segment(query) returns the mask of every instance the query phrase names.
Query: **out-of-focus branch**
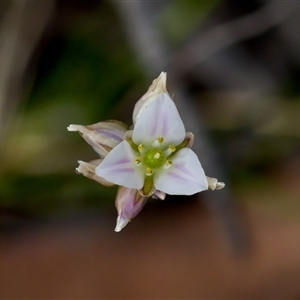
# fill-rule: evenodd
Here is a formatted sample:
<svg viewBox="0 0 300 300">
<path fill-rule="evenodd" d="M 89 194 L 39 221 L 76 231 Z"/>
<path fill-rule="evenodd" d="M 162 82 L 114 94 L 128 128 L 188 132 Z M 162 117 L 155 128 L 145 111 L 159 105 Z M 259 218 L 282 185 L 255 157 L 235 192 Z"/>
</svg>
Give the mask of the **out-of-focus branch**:
<svg viewBox="0 0 300 300">
<path fill-rule="evenodd" d="M 40 38 L 45 29 L 54 8 L 54 1 L 44 1 L 40 2 L 34 1 L 11 1 L 3 18 L 1 23 L 0 34 L 0 118 L 0 140 L 8 124 L 12 119 L 13 114 L 22 95 L 24 75 L 29 62 Z"/>
<path fill-rule="evenodd" d="M 171 68 L 176 68 L 176 72 L 185 73 L 199 63 L 204 61 L 210 58 L 217 53 L 229 47 L 242 41 L 262 34 L 283 22 L 294 13 L 300 10 L 300 5 L 298 1 L 271 1 L 260 9 L 254 12 L 219 25 L 216 25 L 209 29 L 198 35 L 170 58 L 168 65 Z"/>
<path fill-rule="evenodd" d="M 116 2 L 112 2 L 122 18 L 122 22 L 125 26 L 126 33 L 136 55 L 136 57 L 147 76 L 152 77 L 165 68 L 167 62 L 166 57 L 167 49 L 159 34 L 154 27 L 153 20 L 148 16 L 149 12 L 147 8 L 151 4 L 143 1 L 120 1 Z M 145 19 L 146 15 L 148 19 Z"/>
<path fill-rule="evenodd" d="M 154 29 L 153 21 L 145 5 L 150 5 L 141 1 L 135 1 L 131 2 L 125 1 L 120 2 L 114 2 L 115 6 L 119 12 L 122 18 L 122 22 L 125 26 L 129 38 L 137 57 L 141 64 L 144 72 L 146 76 L 153 79 L 162 71 L 167 71 L 164 69 L 168 64 L 168 59 L 166 54 L 169 48 L 159 35 L 158 31 Z M 196 137 L 195 142 L 193 147 L 197 153 L 202 153 L 203 158 L 203 164 L 212 172 L 215 168 L 213 167 L 215 159 L 213 148 L 210 143 L 204 129 L 205 125 L 201 123 L 201 118 L 200 114 L 193 104 L 190 98 L 191 96 L 186 92 L 182 82 L 179 79 L 179 73 L 169 73 L 168 82 L 172 86 L 176 87 L 176 102 L 179 107 L 182 116 L 186 124 L 187 130 L 191 130 Z M 220 172 L 222 177 L 224 172 Z"/>
</svg>

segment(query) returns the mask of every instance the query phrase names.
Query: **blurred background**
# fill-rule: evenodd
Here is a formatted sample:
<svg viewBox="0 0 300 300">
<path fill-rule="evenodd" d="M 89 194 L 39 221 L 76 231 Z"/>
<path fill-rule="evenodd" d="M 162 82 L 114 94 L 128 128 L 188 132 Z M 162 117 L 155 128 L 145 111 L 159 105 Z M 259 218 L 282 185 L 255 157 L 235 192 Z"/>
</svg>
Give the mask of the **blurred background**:
<svg viewBox="0 0 300 300">
<path fill-rule="evenodd" d="M 300 3 L 296 1 L 239 0 L 207 1 L 146 1 L 55 0 L 49 1 L 1 1 L 0 6 L 0 237 L 0 298 L 127 298 L 296 297 L 300 295 L 300 163 Z M 216 177 L 227 184 L 226 190 L 202 193 L 194 197 L 168 197 L 164 202 L 150 201 L 138 217 L 119 234 L 113 232 L 116 215 L 114 204 L 116 188 L 107 188 L 74 173 L 78 160 L 89 161 L 98 157 L 78 134 L 67 132 L 68 124 L 90 124 L 113 118 L 131 125 L 131 115 L 134 105 L 161 71 L 168 72 L 168 90 L 175 98 L 187 130 L 195 134 L 195 149 L 208 176 Z"/>
</svg>

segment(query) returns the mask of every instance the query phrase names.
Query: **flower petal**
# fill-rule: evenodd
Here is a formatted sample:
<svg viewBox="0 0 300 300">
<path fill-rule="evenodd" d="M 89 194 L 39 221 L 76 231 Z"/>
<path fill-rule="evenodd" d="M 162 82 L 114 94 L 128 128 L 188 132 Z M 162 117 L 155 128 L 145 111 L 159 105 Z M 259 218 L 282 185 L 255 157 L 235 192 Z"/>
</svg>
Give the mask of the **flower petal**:
<svg viewBox="0 0 300 300">
<path fill-rule="evenodd" d="M 121 122 L 113 120 L 102 122 L 86 126 L 70 124 L 67 128 L 70 131 L 78 131 L 88 144 L 90 144 L 97 153 L 101 156 L 106 156 L 108 152 L 123 140 L 125 132 L 129 129 L 127 126 Z"/>
<path fill-rule="evenodd" d="M 101 164 L 96 167 L 95 171 L 96 175 L 103 178 L 112 183 L 129 188 L 138 189 L 142 188 L 144 183 L 144 171 L 135 165 L 135 154 L 131 147 L 127 141 L 123 141 L 110 151 L 104 159 Z"/>
<path fill-rule="evenodd" d="M 198 158 L 196 154 L 192 150 L 188 148 L 184 148 L 179 151 L 172 158 L 172 165 L 169 169 L 161 171 L 155 174 L 154 181 L 155 188 L 165 193 L 173 195 L 191 195 L 199 192 L 208 189 L 208 185 L 206 177 L 204 171 Z"/>
<path fill-rule="evenodd" d="M 158 78 L 154 79 L 152 83 L 148 90 L 138 101 L 135 105 L 133 113 L 133 122 L 134 126 L 135 124 L 142 113 L 152 101 L 154 101 L 160 93 L 164 93 L 162 92 L 168 93 L 166 87 L 166 80 L 167 76 L 166 72 L 161 72 L 161 73 Z"/>
<path fill-rule="evenodd" d="M 116 206 L 118 213 L 117 223 L 116 226 L 115 231 L 118 232 L 122 230 L 127 224 L 130 220 L 134 218 L 141 210 L 146 203 L 148 198 L 146 197 L 142 197 L 137 190 L 123 187 L 119 187 L 118 193 L 116 197 Z"/>
<path fill-rule="evenodd" d="M 161 146 L 163 147 L 167 147 L 171 144 L 175 146 L 179 144 L 184 140 L 185 136 L 185 128 L 177 109 L 174 103 L 171 99 L 168 94 L 164 93 L 160 93 L 155 101 L 151 102 L 143 112 L 137 121 L 134 128 L 132 137 L 134 142 L 137 144 L 143 144 L 147 146 L 151 146 L 155 139 L 163 136 L 164 140 Z"/>
</svg>

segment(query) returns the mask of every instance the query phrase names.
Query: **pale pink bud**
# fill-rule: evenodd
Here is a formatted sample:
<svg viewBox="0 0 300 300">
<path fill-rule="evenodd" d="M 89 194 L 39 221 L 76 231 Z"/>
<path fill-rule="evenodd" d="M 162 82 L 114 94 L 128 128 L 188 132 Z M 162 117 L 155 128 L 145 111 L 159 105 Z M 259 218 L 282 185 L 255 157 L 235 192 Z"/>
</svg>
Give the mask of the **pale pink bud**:
<svg viewBox="0 0 300 300">
<path fill-rule="evenodd" d="M 122 230 L 128 223 L 128 222 L 136 216 L 141 210 L 146 203 L 146 202 L 148 198 L 146 197 L 142 197 L 137 190 L 123 187 L 119 187 L 118 194 L 117 192 L 116 200 L 115 204 L 118 212 L 117 225 L 116 223 L 115 231 L 118 232 Z"/>
<path fill-rule="evenodd" d="M 96 152 L 102 157 L 105 157 L 109 152 L 112 149 L 122 141 L 123 141 L 124 135 L 128 128 L 126 125 L 121 122 L 113 120 L 101 122 L 91 125 L 86 126 L 82 125 L 75 125 L 73 124 L 68 126 L 67 129 L 70 131 L 78 131 L 82 137 L 86 140 L 87 143 L 91 145 Z"/>
<path fill-rule="evenodd" d="M 95 172 L 95 168 L 101 163 L 103 159 L 97 159 L 90 162 L 78 161 L 79 165 L 76 169 L 76 172 L 80 174 L 101 184 L 101 185 L 108 186 L 113 186 L 114 184 L 108 181 L 103 178 L 96 175 Z"/>
</svg>

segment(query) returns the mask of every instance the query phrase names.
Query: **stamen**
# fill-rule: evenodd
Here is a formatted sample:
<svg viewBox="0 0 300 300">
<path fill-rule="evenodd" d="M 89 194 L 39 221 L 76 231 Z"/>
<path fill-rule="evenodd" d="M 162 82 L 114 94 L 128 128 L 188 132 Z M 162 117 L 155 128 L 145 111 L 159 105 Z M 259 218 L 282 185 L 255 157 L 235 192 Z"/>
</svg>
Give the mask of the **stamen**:
<svg viewBox="0 0 300 300">
<path fill-rule="evenodd" d="M 130 137 L 126 138 L 126 140 L 130 145 L 134 151 L 138 151 L 138 146 L 133 142 L 132 138 L 128 138 Z"/>
<path fill-rule="evenodd" d="M 153 147 L 157 147 L 161 145 L 163 143 L 164 139 L 163 137 L 158 137 L 153 143 L 152 145 Z"/>
<path fill-rule="evenodd" d="M 139 152 L 142 154 L 144 152 L 144 148 L 145 149 L 143 144 L 139 144 L 138 147 Z"/>
<path fill-rule="evenodd" d="M 164 153 L 167 157 L 168 156 L 174 152 L 176 151 L 176 147 L 173 145 L 169 145 L 168 149 L 164 151 Z"/>
<path fill-rule="evenodd" d="M 146 170 L 146 175 L 149 176 L 153 175 L 153 170 L 151 168 L 147 167 Z"/>
<path fill-rule="evenodd" d="M 141 162 L 141 159 L 140 158 L 136 158 L 135 161 L 136 166 L 139 166 Z"/>
<path fill-rule="evenodd" d="M 163 168 L 165 169 L 169 169 L 171 166 L 172 165 L 172 161 L 171 160 L 167 160 L 164 165 Z"/>
</svg>

